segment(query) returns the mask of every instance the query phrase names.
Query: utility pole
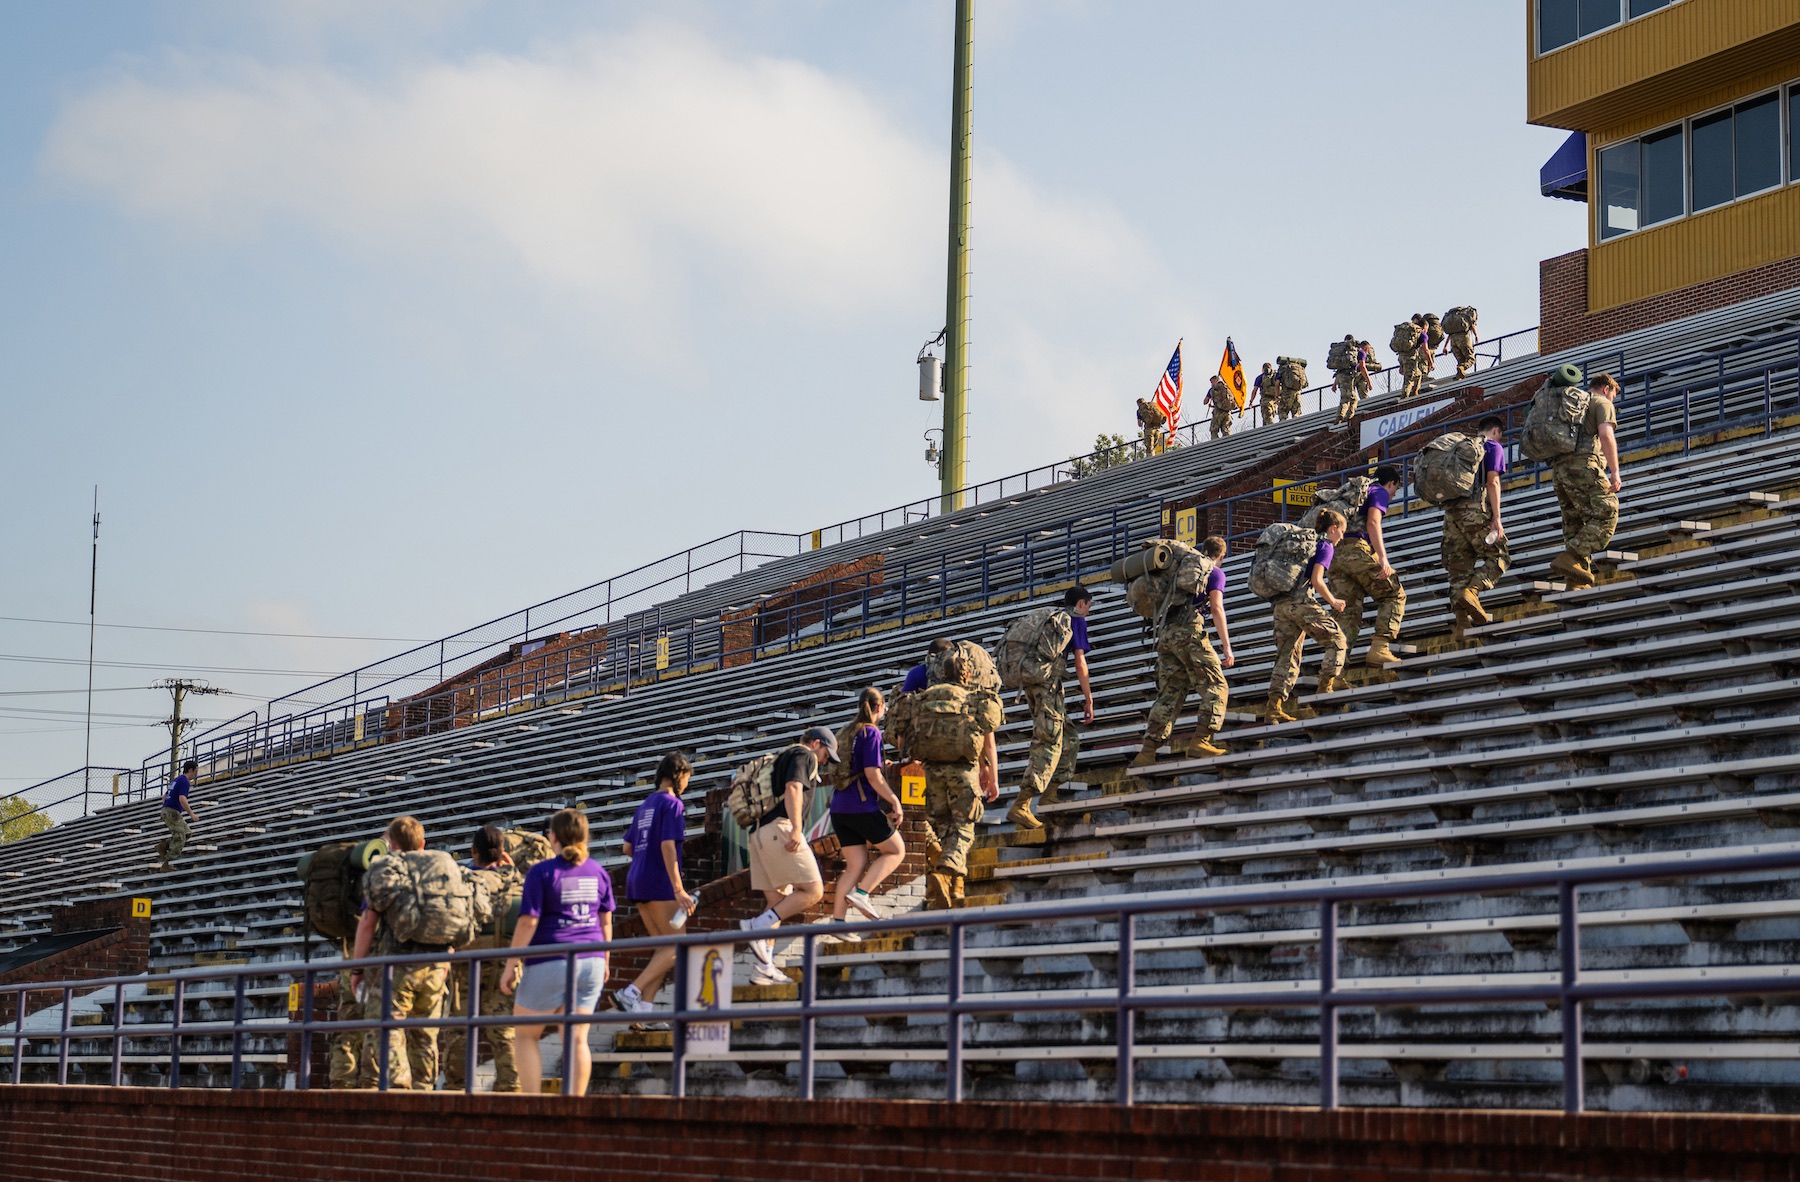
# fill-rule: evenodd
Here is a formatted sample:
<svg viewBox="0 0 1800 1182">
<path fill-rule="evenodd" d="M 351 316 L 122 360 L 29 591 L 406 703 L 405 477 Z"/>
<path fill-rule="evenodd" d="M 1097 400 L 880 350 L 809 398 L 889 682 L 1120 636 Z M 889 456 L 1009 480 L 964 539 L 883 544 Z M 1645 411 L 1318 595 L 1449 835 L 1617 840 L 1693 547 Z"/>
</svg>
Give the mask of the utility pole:
<svg viewBox="0 0 1800 1182">
<path fill-rule="evenodd" d="M 90 641 L 87 668 L 86 720 L 84 733 L 83 792 L 83 816 L 88 816 L 88 798 L 91 776 L 91 727 L 97 591 L 97 555 L 98 537 L 101 520 L 98 509 L 96 484 L 94 491 L 94 509 L 92 519 L 92 550 L 90 580 Z"/>
<path fill-rule="evenodd" d="M 967 410 L 971 256 L 970 251 L 970 204 L 972 196 L 972 66 L 973 0 L 956 0 L 947 280 L 947 332 L 944 383 L 943 453 L 941 468 L 942 511 L 951 512 L 963 507 L 967 467 Z"/>
<path fill-rule="evenodd" d="M 180 737 L 184 729 L 193 725 L 192 721 L 182 719 L 182 707 L 185 696 L 219 694 L 228 692 L 204 682 L 177 678 L 167 678 L 156 682 L 157 687 L 168 689 L 172 695 L 172 715 L 165 721 L 170 733 L 170 762 L 169 783 L 173 781 L 179 773 L 179 755 Z"/>
</svg>

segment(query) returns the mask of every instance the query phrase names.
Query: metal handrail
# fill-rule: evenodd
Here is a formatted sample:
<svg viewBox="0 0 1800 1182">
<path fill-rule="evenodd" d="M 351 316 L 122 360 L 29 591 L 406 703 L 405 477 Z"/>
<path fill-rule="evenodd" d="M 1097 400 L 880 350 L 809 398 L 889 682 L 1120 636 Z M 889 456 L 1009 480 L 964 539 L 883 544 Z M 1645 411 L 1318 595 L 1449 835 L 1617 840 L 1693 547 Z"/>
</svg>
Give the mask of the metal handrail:
<svg viewBox="0 0 1800 1182">
<path fill-rule="evenodd" d="M 1372 879 L 1209 889 L 1109 902 L 1037 904 L 911 914 L 872 922 L 782 927 L 777 938 L 802 940 L 800 999 L 794 1004 L 761 1005 L 736 1015 L 800 1023 L 800 1095 L 813 1099 L 816 1025 L 820 1018 L 942 1016 L 946 1022 L 946 1099 L 962 1099 L 963 1018 L 970 1015 L 1084 1011 L 1116 1014 L 1117 1103 L 1133 1104 L 1134 1015 L 1141 1011 L 1317 1007 L 1320 1020 L 1321 1109 L 1339 1107 L 1338 1055 L 1342 1047 L 1336 1017 L 1341 1009 L 1463 1004 L 1552 1003 L 1560 1007 L 1564 1112 L 1577 1115 L 1585 1107 L 1581 1015 L 1585 1001 L 1792 993 L 1793 977 L 1779 974 L 1721 979 L 1584 981 L 1580 970 L 1580 890 L 1605 884 L 1773 872 L 1800 868 L 1800 845 L 1784 848 L 1700 857 L 1622 858 L 1609 865 L 1502 871 L 1447 871 L 1434 878 L 1402 883 Z M 0 985 L 0 998 L 13 998 L 14 1029 L 0 1032 L 0 1043 L 11 1041 L 12 1085 L 22 1084 L 26 1043 L 56 1041 L 59 1083 L 66 1083 L 71 1040 L 110 1040 L 112 1047 L 111 1084 L 121 1085 L 123 1040 L 167 1037 L 170 1087 L 181 1087 L 182 1039 L 203 1036 L 232 1037 L 231 1087 L 241 1087 L 244 1036 L 277 1032 L 299 1035 L 298 1090 L 310 1087 L 315 1035 L 347 1031 L 464 1028 L 466 1054 L 464 1091 L 474 1092 L 481 1027 L 519 1025 L 518 1015 L 481 1015 L 479 962 L 521 954 L 563 958 L 568 997 L 581 954 L 729 947 L 776 933 L 730 929 L 592 943 L 383 956 L 313 965 L 220 966 L 173 971 L 154 978 L 174 988 L 169 1022 L 125 1024 L 124 989 L 145 976 Z M 1547 890 L 1558 893 L 1559 979 L 1556 983 L 1345 988 L 1337 979 L 1342 904 Z M 1199 995 L 1136 987 L 1134 933 L 1142 916 L 1307 905 L 1319 908 L 1319 988 L 1310 995 L 1252 985 Z M 963 994 L 961 980 L 970 929 L 1115 919 L 1120 982 L 1110 997 L 985 998 Z M 950 974 L 943 1000 L 894 997 L 819 1001 L 817 942 L 851 933 L 869 936 L 934 929 L 946 931 Z M 316 978 L 357 967 L 380 972 L 382 999 L 391 999 L 394 969 L 440 962 L 467 966 L 470 995 L 466 1014 L 412 1019 L 379 1018 L 314 1020 Z M 691 1008 L 686 1004 L 690 957 L 677 951 L 672 1010 L 654 1012 L 673 1028 L 671 1095 L 684 1097 L 689 1026 L 732 1020 L 734 1009 Z M 287 979 L 300 987 L 299 1021 L 244 1017 L 246 982 L 266 978 Z M 572 1093 L 574 1028 L 644 1021 L 643 1013 L 607 1012 L 545 1015 L 563 1033 L 562 1093 Z M 183 1015 L 189 984 L 228 981 L 234 1002 L 232 1020 L 188 1022 Z M 76 993 L 110 989 L 114 989 L 112 1025 L 73 1027 L 70 1007 Z M 25 1031 L 25 1017 L 30 993 L 56 992 L 64 1009 L 58 1031 Z M 378 1089 L 388 1091 L 386 1045 L 377 1053 Z"/>
</svg>

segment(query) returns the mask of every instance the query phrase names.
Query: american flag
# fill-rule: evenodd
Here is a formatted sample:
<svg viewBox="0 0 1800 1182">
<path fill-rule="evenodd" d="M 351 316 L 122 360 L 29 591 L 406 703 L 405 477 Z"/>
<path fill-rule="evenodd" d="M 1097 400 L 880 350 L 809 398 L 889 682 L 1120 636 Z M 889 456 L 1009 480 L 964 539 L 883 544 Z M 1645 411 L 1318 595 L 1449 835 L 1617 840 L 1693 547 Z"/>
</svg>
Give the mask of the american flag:
<svg viewBox="0 0 1800 1182">
<path fill-rule="evenodd" d="M 1154 402 L 1168 416 L 1167 431 L 1173 434 L 1179 426 L 1182 397 L 1182 345 L 1180 340 L 1153 395 Z"/>
</svg>

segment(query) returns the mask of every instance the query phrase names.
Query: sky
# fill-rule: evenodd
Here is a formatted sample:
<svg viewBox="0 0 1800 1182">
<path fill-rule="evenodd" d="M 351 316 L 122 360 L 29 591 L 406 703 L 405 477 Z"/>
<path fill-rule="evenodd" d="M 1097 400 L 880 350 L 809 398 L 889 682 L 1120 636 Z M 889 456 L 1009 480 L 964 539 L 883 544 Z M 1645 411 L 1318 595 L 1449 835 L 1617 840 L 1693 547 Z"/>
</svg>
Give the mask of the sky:
<svg viewBox="0 0 1800 1182">
<path fill-rule="evenodd" d="M 951 0 L 736 0 L 642 3 L 448 0 L 93 0 L 0 5 L 0 794 L 82 766 L 92 499 L 101 498 L 93 764 L 132 767 L 163 746 L 161 676 L 198 676 L 232 692 L 194 704 L 209 721 L 261 709 L 266 698 L 742 528 L 795 533 L 931 495 L 936 477 L 922 453 L 940 408 L 917 401 L 915 353 L 943 325 L 952 16 Z M 1229 333 L 1252 366 L 1281 352 L 1315 358 L 1346 330 L 1378 340 L 1410 313 L 1475 303 L 1487 336 L 1536 324 L 1538 260 L 1584 245 L 1584 206 L 1540 197 L 1536 171 L 1565 133 L 1524 125 L 1525 6 L 1517 0 L 1459 2 L 977 0 L 969 478 L 979 482 L 1086 451 L 1097 432 L 1126 431 L 1180 338 L 1191 377 L 1211 369 Z"/>
</svg>

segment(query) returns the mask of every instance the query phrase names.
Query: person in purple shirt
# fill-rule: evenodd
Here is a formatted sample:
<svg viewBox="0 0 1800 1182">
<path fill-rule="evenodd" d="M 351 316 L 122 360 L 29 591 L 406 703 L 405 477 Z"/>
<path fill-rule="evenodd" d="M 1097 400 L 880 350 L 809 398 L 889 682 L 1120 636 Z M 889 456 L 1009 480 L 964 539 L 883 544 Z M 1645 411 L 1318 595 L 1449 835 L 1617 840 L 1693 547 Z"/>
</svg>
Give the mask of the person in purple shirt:
<svg viewBox="0 0 1800 1182">
<path fill-rule="evenodd" d="M 173 870 L 173 861 L 182 851 L 191 833 L 189 821 L 198 821 L 189 800 L 192 777 L 197 776 L 198 762 L 190 759 L 182 765 L 181 774 L 176 777 L 165 792 L 160 813 L 161 822 L 170 830 L 169 836 L 159 841 L 156 848 L 160 861 L 159 869 L 165 871 Z"/>
<path fill-rule="evenodd" d="M 684 889 L 680 868 L 685 836 L 685 809 L 682 799 L 694 769 L 685 755 L 678 751 L 663 755 L 655 774 L 656 787 L 638 807 L 624 837 L 623 852 L 630 860 L 625 889 L 648 935 L 657 936 L 679 932 L 696 905 L 696 899 Z M 676 961 L 676 949 L 668 946 L 657 950 L 634 981 L 608 997 L 611 1007 L 622 1011 L 641 1013 L 651 1011 L 654 999 Z M 665 1024 L 633 1024 L 641 1029 L 663 1029 Z"/>
<path fill-rule="evenodd" d="M 1480 593 L 1494 587 L 1511 563 L 1501 510 L 1501 479 L 1507 468 L 1507 453 L 1502 441 L 1504 423 L 1496 416 L 1487 416 L 1480 421 L 1477 434 L 1482 454 L 1470 495 L 1443 504 L 1444 520 L 1441 550 L 1442 563 L 1450 578 L 1451 605 L 1457 632 L 1492 620 L 1480 603 Z"/>
<path fill-rule="evenodd" d="M 1224 609 L 1225 572 L 1220 565 L 1228 549 L 1223 538 L 1210 535 L 1197 549 L 1214 563 L 1197 595 L 1190 601 L 1173 605 L 1157 623 L 1157 697 L 1151 708 L 1140 754 L 1131 761 L 1134 767 L 1157 763 L 1159 747 L 1170 735 L 1188 695 L 1198 689 L 1202 696 L 1197 729 L 1185 748 L 1187 759 L 1225 755 L 1225 749 L 1212 742 L 1223 724 L 1228 697 L 1228 685 L 1223 670 L 1234 663 Z M 1205 633 L 1204 614 L 1209 608 L 1223 648 L 1223 663 Z"/>
<path fill-rule="evenodd" d="M 615 906 L 610 875 L 588 856 L 589 825 L 583 812 L 565 808 L 554 815 L 549 826 L 552 847 L 557 856 L 535 864 L 525 875 L 512 948 L 553 950 L 554 946 L 611 941 Z M 515 1055 L 522 1093 L 533 1096 L 541 1091 L 542 1063 L 539 1042 L 547 1024 L 528 1022 L 533 1016 L 594 1012 L 605 983 L 607 960 L 604 951 L 594 950 L 576 954 L 574 997 L 568 997 L 566 986 L 568 963 L 563 955 L 549 955 L 508 958 L 499 987 L 515 998 Z M 585 1095 L 591 1070 L 591 1054 L 585 1027 L 578 1028 L 574 1042 L 574 1095 Z"/>
<path fill-rule="evenodd" d="M 1365 597 L 1374 599 L 1376 608 L 1374 630 L 1365 659 L 1366 666 L 1380 671 L 1399 661 L 1390 646 L 1398 637 L 1407 595 L 1389 560 L 1383 532 L 1384 519 L 1392 498 L 1404 484 L 1400 470 L 1388 464 L 1376 469 L 1363 501 L 1335 554 L 1328 573 L 1329 586 L 1348 605 L 1339 616 L 1339 626 L 1344 634 L 1347 652 L 1354 647 L 1362 625 Z"/>
<path fill-rule="evenodd" d="M 849 786 L 835 792 L 829 809 L 832 827 L 839 840 L 845 867 L 836 884 L 832 922 L 845 922 L 851 907 L 869 919 L 883 918 L 869 896 L 902 862 L 906 849 L 898 828 L 904 820 L 901 802 L 886 780 L 883 765 L 883 738 L 879 725 L 886 713 L 885 701 L 879 689 L 867 686 L 861 693 L 849 752 L 845 755 L 849 770 Z M 851 934 L 844 939 L 861 939 Z"/>
<path fill-rule="evenodd" d="M 1310 636 L 1324 646 L 1318 681 L 1318 692 L 1329 693 L 1341 687 L 1339 676 L 1345 660 L 1345 640 L 1333 612 L 1342 612 L 1347 604 L 1333 595 L 1326 579 L 1338 543 L 1342 540 L 1347 525 L 1342 515 L 1330 508 L 1320 511 L 1316 528 L 1320 539 L 1291 590 L 1271 600 L 1277 649 L 1272 671 L 1265 720 L 1271 724 L 1294 721 L 1294 716 L 1287 712 L 1284 704 L 1293 690 L 1299 674 L 1303 638 Z M 1321 597 L 1331 607 L 1330 613 L 1318 601 Z"/>
<path fill-rule="evenodd" d="M 919 692 L 926 688 L 928 683 L 928 669 L 926 663 L 922 662 L 910 668 L 901 688 L 901 694 L 909 694 Z"/>
<path fill-rule="evenodd" d="M 1043 829 L 1043 822 L 1034 814 L 1030 803 L 1041 794 L 1053 802 L 1060 786 L 1072 778 L 1078 756 L 1079 735 L 1069 723 L 1064 685 L 1059 683 L 1053 686 L 1027 686 L 1023 691 L 1033 722 L 1029 767 L 1005 819 L 1022 830 Z M 1083 698 L 1083 723 L 1089 725 L 1094 721 L 1094 704 L 1086 657 L 1091 648 L 1087 618 L 1092 606 L 1092 592 L 1078 584 L 1064 592 L 1062 607 L 1070 628 L 1070 639 L 1064 651 L 1071 655 Z"/>
</svg>

